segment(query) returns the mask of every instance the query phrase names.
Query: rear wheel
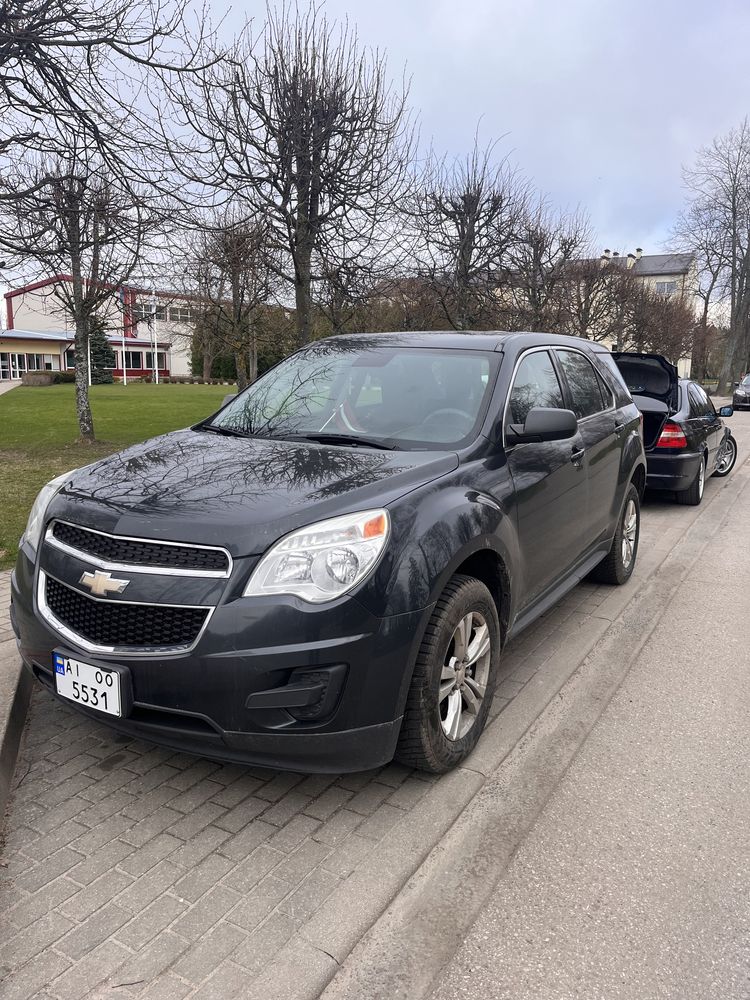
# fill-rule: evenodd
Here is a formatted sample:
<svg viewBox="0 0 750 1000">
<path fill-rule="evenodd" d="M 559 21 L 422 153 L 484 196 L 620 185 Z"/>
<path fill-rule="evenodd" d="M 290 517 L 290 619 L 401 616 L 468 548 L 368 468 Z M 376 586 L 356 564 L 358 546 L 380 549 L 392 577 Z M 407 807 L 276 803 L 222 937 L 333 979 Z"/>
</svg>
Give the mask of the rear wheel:
<svg viewBox="0 0 750 1000">
<path fill-rule="evenodd" d="M 725 477 L 732 471 L 737 457 L 737 447 L 736 442 L 730 432 L 723 441 L 718 461 L 713 475 L 717 477 Z"/>
<path fill-rule="evenodd" d="M 638 490 L 632 482 L 626 494 L 617 529 L 608 555 L 590 574 L 591 578 L 598 582 L 620 585 L 625 583 L 632 575 L 637 555 L 640 526 L 640 503 Z"/>
<path fill-rule="evenodd" d="M 496 685 L 500 653 L 501 635 L 497 611 L 493 598 L 485 585 L 473 577 L 455 575 L 436 604 L 417 656 L 395 758 L 407 765 L 434 773 L 443 773 L 460 763 L 476 745 L 486 722 Z"/>
<path fill-rule="evenodd" d="M 700 463 L 694 479 L 689 488 L 676 494 L 676 499 L 679 504 L 688 505 L 699 505 L 703 498 L 705 485 L 706 463 L 705 456 Z"/>
</svg>

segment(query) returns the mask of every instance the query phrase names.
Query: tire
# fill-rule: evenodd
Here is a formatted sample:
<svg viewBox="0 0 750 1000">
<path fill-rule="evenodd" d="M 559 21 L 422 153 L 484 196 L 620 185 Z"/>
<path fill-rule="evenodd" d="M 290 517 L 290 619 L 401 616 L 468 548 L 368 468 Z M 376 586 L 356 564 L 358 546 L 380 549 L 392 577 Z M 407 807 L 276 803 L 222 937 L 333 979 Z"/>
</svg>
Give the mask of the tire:
<svg viewBox="0 0 750 1000">
<path fill-rule="evenodd" d="M 450 580 L 434 609 L 418 652 L 395 756 L 404 765 L 432 773 L 445 773 L 465 759 L 478 742 L 486 722 L 497 682 L 501 644 L 501 634 L 496 605 L 487 587 L 475 578 L 457 574 Z M 486 627 L 489 647 L 466 668 L 464 657 L 458 664 L 454 654 L 462 649 L 470 651 L 473 640 L 480 640 L 475 653 L 482 647 L 481 629 Z M 472 629 L 466 642 L 466 630 Z"/>
<path fill-rule="evenodd" d="M 726 436 L 724 443 L 724 452 L 713 473 L 713 476 L 721 478 L 726 477 L 732 470 L 736 462 L 737 456 L 737 447 L 736 442 L 731 433 Z"/>
<path fill-rule="evenodd" d="M 676 493 L 676 502 L 683 505 L 691 505 L 695 506 L 700 504 L 703 498 L 705 486 L 706 461 L 704 456 L 701 462 L 692 483 L 686 490 Z"/>
<path fill-rule="evenodd" d="M 626 493 L 615 534 L 609 552 L 599 565 L 595 567 L 590 576 L 597 582 L 615 585 L 621 585 L 627 582 L 632 574 L 636 561 L 640 531 L 640 502 L 638 490 L 631 482 Z"/>
</svg>

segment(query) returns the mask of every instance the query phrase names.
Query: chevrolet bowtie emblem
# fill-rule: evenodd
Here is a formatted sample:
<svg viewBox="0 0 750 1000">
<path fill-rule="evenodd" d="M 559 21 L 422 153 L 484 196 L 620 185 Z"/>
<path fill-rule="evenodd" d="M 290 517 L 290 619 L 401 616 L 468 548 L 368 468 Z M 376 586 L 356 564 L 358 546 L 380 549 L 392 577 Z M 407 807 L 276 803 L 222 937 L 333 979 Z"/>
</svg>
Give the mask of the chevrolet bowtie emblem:
<svg viewBox="0 0 750 1000">
<path fill-rule="evenodd" d="M 88 572 L 84 572 L 78 582 L 89 588 L 92 594 L 99 596 L 105 596 L 111 593 L 122 593 L 129 584 L 130 580 L 113 578 L 111 574 L 107 572 L 94 571 L 94 573 Z"/>
</svg>

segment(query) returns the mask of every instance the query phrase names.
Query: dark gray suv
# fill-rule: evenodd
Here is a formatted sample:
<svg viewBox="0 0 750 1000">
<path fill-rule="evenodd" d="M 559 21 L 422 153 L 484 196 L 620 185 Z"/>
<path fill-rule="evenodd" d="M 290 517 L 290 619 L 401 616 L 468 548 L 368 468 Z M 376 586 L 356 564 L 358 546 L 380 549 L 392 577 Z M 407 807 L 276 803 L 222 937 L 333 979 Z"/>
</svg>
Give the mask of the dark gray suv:
<svg viewBox="0 0 750 1000">
<path fill-rule="evenodd" d="M 203 423 L 146 442 L 55 480 L 42 490 L 31 513 L 13 578 L 11 615 L 25 666 L 51 691 L 87 714 L 133 735 L 206 756 L 307 771 L 371 769 L 396 757 L 408 764 L 440 773 L 464 759 L 481 735 L 497 681 L 502 647 L 588 574 L 617 585 L 629 579 L 636 559 L 645 464 L 639 414 L 608 352 L 584 340 L 540 334 L 425 333 L 348 336 L 318 342 L 290 356 Z"/>
</svg>

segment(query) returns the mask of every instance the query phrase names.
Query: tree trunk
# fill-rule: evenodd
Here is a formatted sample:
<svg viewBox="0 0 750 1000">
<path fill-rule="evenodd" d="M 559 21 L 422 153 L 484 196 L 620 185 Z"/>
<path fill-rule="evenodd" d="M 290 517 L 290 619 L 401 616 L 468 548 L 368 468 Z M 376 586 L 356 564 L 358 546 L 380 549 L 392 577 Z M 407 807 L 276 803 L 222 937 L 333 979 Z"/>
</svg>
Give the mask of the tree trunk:
<svg viewBox="0 0 750 1000">
<path fill-rule="evenodd" d="M 89 379 L 88 360 L 88 323 L 84 317 L 76 316 L 75 321 L 75 338 L 74 342 L 75 364 L 75 387 L 76 409 L 81 441 L 93 442 L 95 438 L 92 412 L 90 407 L 88 377 Z"/>
<path fill-rule="evenodd" d="M 248 371 L 248 358 L 245 350 L 239 350 L 235 352 L 235 360 L 237 375 L 238 393 L 249 385 L 250 381 Z"/>
<path fill-rule="evenodd" d="M 203 356 L 203 368 L 202 368 L 204 380 L 210 380 L 212 376 L 211 374 L 214 359 L 213 354 L 204 349 Z"/>
<path fill-rule="evenodd" d="M 311 276 L 311 251 L 308 247 L 298 251 L 295 272 L 295 297 L 297 342 L 300 347 L 310 343 L 312 331 L 311 312 L 311 294 L 310 290 Z"/>
<path fill-rule="evenodd" d="M 258 371 L 258 363 L 257 336 L 254 323 L 251 320 L 250 339 L 250 347 L 248 359 L 248 376 L 251 383 L 257 379 Z"/>
</svg>

